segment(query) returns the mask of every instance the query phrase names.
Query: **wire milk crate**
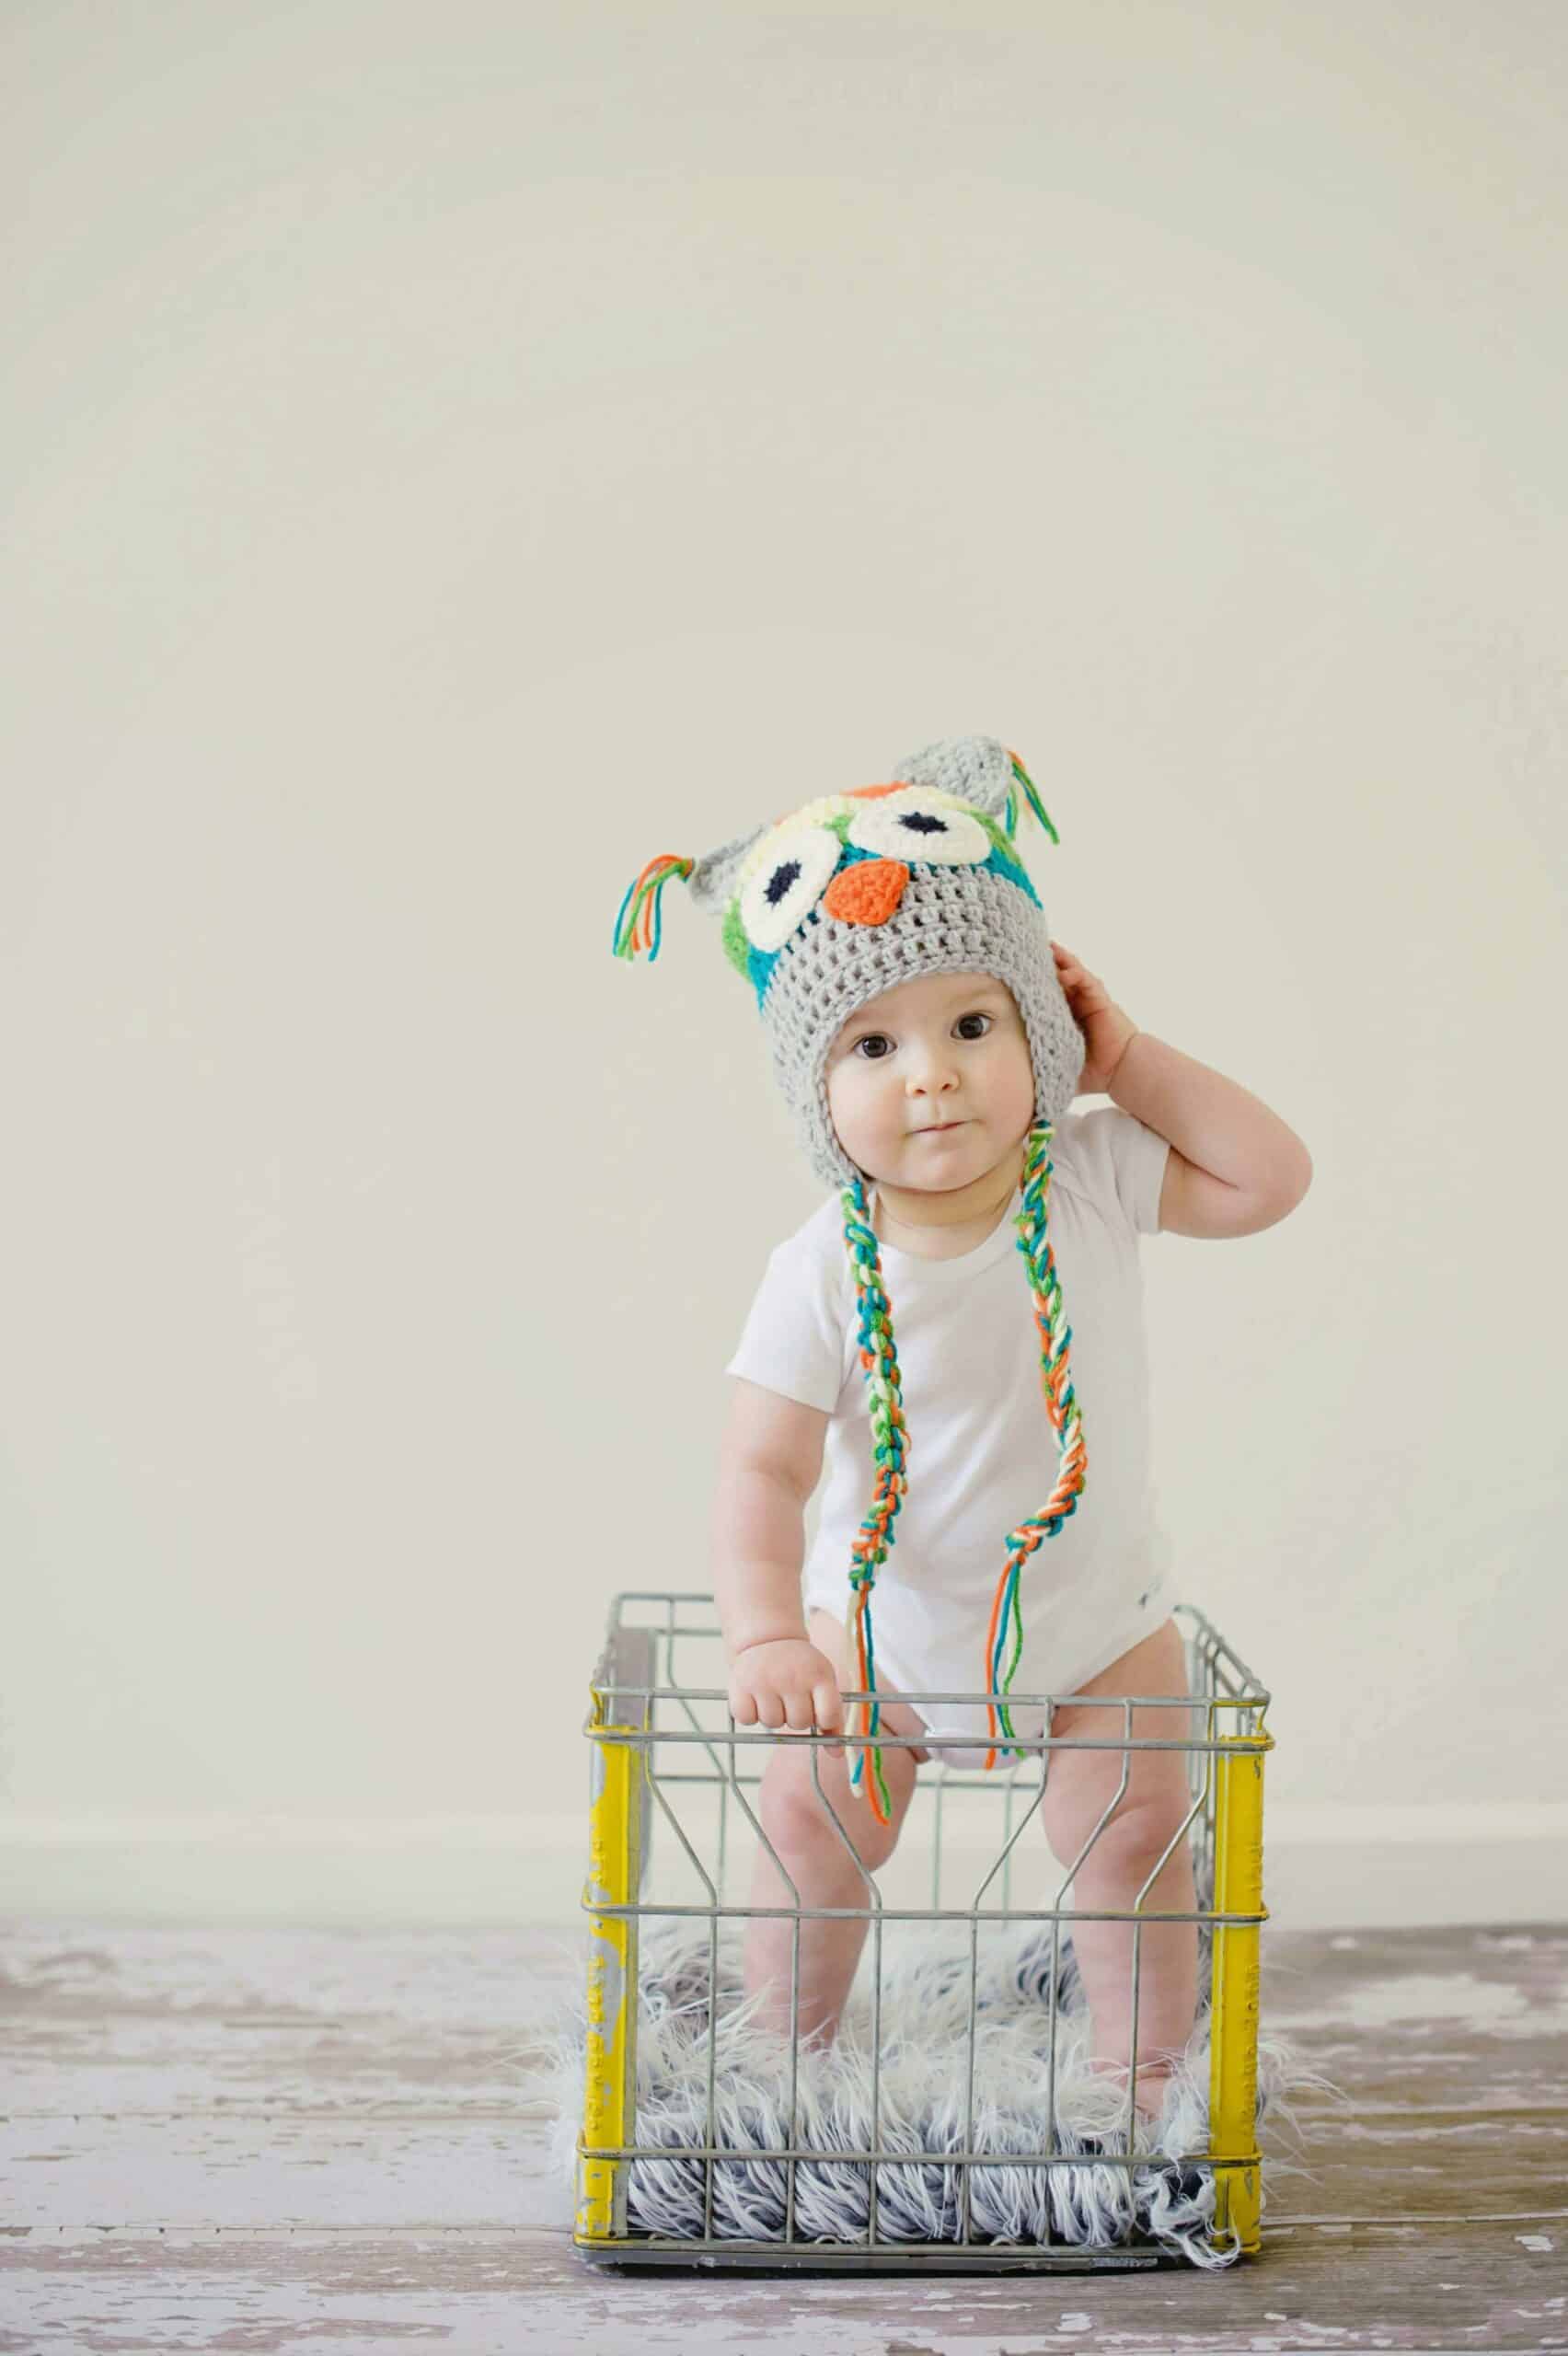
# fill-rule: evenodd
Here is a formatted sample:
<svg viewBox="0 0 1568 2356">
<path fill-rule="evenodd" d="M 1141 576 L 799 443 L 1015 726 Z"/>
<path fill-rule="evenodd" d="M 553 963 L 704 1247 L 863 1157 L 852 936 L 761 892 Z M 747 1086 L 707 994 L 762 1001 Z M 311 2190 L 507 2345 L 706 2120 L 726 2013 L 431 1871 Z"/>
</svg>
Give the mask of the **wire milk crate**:
<svg viewBox="0 0 1568 2356">
<path fill-rule="evenodd" d="M 1175 2261 L 1220 2266 L 1260 2247 L 1259 1948 L 1266 1692 L 1201 1611 L 1178 1605 L 1191 1697 L 1095 1697 L 1094 1735 L 1053 1735 L 1054 1710 L 1075 1696 L 1009 1696 L 1009 1705 L 1043 1704 L 1040 1737 L 1019 1735 L 997 1768 L 964 1773 L 936 1752 L 918 1776 L 896 1852 L 874 1876 L 861 1865 L 846 1825 L 822 1788 L 821 1736 L 734 1725 L 716 1604 L 710 1595 L 626 1591 L 615 1597 L 590 1693 L 590 1871 L 581 1898 L 589 1930 L 581 2052 L 582 2116 L 572 2153 L 576 2246 L 589 2262 L 824 2270 L 1123 2269 Z M 1019 1849 L 1044 1795 L 1052 1755 L 1072 1741 L 1121 1750 L 1123 1791 L 1136 1750 L 1184 1750 L 1196 1913 L 1146 1907 L 1152 1870 L 1129 1913 L 1062 1903 L 1114 1799 L 1055 1890 L 1042 1829 Z M 853 1913 L 869 1926 L 856 1986 L 869 2035 L 845 2016 L 834 2046 L 813 2051 L 798 2032 L 746 2042 L 734 1939 L 760 1910 L 791 1923 L 791 2001 L 799 1987 L 801 1923 L 813 1914 Z M 838 1823 L 863 1886 L 859 1907 L 749 1909 L 733 1883 L 762 1845 L 794 1890 L 755 1805 L 769 1743 L 810 1744 L 815 1796 Z M 1133 2112 L 1141 1937 L 1150 1921 L 1197 1923 L 1200 2010 L 1174 2114 L 1185 2148 L 1136 2140 Z M 1130 2077 L 1120 2134 L 1086 2136 L 1060 2100 L 1088 2033 L 1070 1937 L 1075 1921 L 1132 1922 Z M 1133 1736 L 1133 1708 L 1170 1710 L 1170 1735 Z"/>
</svg>

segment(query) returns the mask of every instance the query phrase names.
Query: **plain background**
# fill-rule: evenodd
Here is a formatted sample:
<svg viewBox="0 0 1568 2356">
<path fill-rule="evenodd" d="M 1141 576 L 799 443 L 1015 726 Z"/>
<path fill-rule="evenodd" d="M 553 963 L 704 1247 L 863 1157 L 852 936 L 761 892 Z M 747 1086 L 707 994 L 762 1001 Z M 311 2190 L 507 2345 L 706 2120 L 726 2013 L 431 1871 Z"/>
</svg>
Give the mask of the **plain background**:
<svg viewBox="0 0 1568 2356">
<path fill-rule="evenodd" d="M 0 1864 L 16 1904 L 71 1909 L 573 1915 L 584 1862 L 587 1682 L 617 1588 L 701 1589 L 725 1362 L 769 1247 L 820 1199 L 771 1084 L 754 1003 L 677 883 L 656 964 L 609 954 L 621 894 L 655 853 L 699 853 L 813 793 L 874 780 L 930 737 L 982 730 L 1021 753 L 1062 837 L 1024 837 L 1052 924 L 1138 1022 L 1261 1094 L 1309 1143 L 1315 1184 L 1283 1226 L 1239 1242 L 1146 1242 L 1159 1485 L 1182 1583 L 1273 1689 L 1269 1853 L 1276 1913 L 1546 1916 L 1565 1902 L 1563 1397 L 1564 563 L 1568 32 L 1551 5 L 689 6 L 158 3 L 6 9 L 5 933 Z"/>
</svg>

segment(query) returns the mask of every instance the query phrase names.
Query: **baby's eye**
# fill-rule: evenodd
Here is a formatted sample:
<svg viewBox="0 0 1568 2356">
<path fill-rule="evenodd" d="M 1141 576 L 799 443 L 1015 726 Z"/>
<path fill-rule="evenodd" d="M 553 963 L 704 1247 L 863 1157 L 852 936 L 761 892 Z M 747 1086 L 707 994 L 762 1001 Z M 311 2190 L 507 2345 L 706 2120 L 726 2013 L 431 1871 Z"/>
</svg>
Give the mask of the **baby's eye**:
<svg viewBox="0 0 1568 2356">
<path fill-rule="evenodd" d="M 994 1020 L 989 1014 L 974 1011 L 959 1018 L 955 1026 L 964 1038 L 973 1041 L 984 1036 Z M 863 1059 L 873 1061 L 885 1059 L 882 1049 L 891 1049 L 892 1043 L 885 1034 L 872 1034 L 864 1035 L 856 1043 L 855 1053 L 863 1055 Z M 964 1024 L 978 1024 L 986 1027 L 979 1030 L 962 1030 Z"/>
</svg>

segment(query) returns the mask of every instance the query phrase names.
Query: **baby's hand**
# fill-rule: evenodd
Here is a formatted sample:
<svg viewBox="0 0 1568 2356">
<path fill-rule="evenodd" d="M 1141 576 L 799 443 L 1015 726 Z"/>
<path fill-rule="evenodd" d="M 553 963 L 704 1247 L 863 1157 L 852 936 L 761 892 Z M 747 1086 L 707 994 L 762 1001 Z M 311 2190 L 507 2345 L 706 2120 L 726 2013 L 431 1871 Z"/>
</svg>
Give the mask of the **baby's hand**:
<svg viewBox="0 0 1568 2356">
<path fill-rule="evenodd" d="M 1080 1096 L 1106 1091 L 1131 1038 L 1137 1034 L 1137 1027 L 1111 997 L 1101 978 L 1090 973 L 1065 944 L 1053 940 L 1051 943 L 1059 979 L 1074 1019 L 1085 1041 L 1085 1061 L 1075 1092 Z"/>
<path fill-rule="evenodd" d="M 730 1709 L 737 1726 L 753 1726 L 796 1732 L 842 1733 L 845 1715 L 836 1665 L 808 1639 L 767 1640 L 746 1646 L 736 1656 L 731 1669 L 728 1696 Z M 842 1741 L 824 1746 L 830 1755 L 843 1755 Z"/>
</svg>

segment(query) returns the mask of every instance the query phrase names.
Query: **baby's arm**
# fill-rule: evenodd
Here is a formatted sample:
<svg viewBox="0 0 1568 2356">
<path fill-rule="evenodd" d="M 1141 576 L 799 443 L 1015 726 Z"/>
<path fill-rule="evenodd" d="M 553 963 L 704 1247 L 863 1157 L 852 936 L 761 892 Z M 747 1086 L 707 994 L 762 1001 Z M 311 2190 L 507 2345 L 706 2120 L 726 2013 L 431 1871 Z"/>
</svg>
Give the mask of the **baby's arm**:
<svg viewBox="0 0 1568 2356">
<path fill-rule="evenodd" d="M 730 1674 L 729 1704 L 737 1725 L 836 1733 L 842 1730 L 843 1708 L 836 1668 L 807 1637 L 800 1586 L 804 1549 L 804 1512 L 820 1475 L 828 1415 L 736 1375 L 722 1438 L 712 1518 L 712 1575 Z"/>
</svg>

